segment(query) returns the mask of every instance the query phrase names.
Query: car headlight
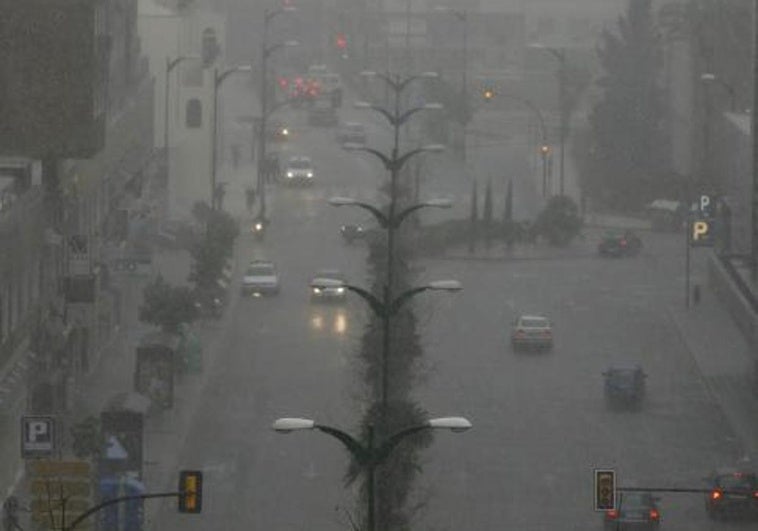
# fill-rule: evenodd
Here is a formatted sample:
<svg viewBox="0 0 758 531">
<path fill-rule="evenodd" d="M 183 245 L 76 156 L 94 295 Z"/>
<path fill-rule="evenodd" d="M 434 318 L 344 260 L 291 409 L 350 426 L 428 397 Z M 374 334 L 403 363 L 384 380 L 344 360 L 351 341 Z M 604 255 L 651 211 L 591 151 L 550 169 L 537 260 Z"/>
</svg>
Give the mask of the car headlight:
<svg viewBox="0 0 758 531">
<path fill-rule="evenodd" d="M 337 293 L 339 294 L 343 294 L 345 290 L 345 288 L 344 287 L 341 287 L 337 288 Z"/>
<path fill-rule="evenodd" d="M 313 293 L 315 294 L 319 294 L 321 293 L 321 289 L 318 287 L 314 287 L 313 289 Z"/>
<path fill-rule="evenodd" d="M 287 175 L 288 178 L 292 178 L 294 177 L 294 173 L 290 171 L 288 171 L 286 175 Z"/>
<path fill-rule="evenodd" d="M 283 128 L 281 132 L 283 134 L 281 135 L 287 136 L 289 133 L 288 129 L 284 128 Z"/>
<path fill-rule="evenodd" d="M 312 178 L 313 176 L 313 172 L 307 172 L 306 176 L 309 178 Z"/>
</svg>

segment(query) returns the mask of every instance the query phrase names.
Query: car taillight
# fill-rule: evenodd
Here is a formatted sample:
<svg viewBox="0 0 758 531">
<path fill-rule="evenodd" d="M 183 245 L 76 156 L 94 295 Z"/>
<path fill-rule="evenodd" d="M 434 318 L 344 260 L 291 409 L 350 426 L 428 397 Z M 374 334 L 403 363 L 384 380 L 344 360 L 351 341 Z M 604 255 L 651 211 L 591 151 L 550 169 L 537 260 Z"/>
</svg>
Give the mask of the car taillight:
<svg viewBox="0 0 758 531">
<path fill-rule="evenodd" d="M 525 336 L 525 332 L 522 330 L 518 330 L 515 332 L 515 336 L 519 338 L 523 338 Z"/>
<path fill-rule="evenodd" d="M 655 509 L 651 509 L 649 512 L 649 518 L 652 520 L 658 520 L 660 517 L 659 511 Z"/>
<path fill-rule="evenodd" d="M 618 518 L 619 514 L 618 510 L 614 509 L 611 509 L 606 511 L 606 518 L 610 519 L 614 519 Z"/>
<path fill-rule="evenodd" d="M 722 492 L 718 490 L 713 490 L 710 495 L 710 499 L 714 501 L 717 500 L 719 500 L 722 496 Z"/>
<path fill-rule="evenodd" d="M 753 492 L 753 497 L 757 499 L 758 499 L 758 491 L 754 491 L 756 492 Z"/>
<path fill-rule="evenodd" d="M 547 337 L 550 337 L 551 335 L 551 331 L 548 329 L 544 330 L 543 331 L 543 335 Z"/>
<path fill-rule="evenodd" d="M 621 240 L 620 240 L 619 244 L 621 245 L 619 246 L 625 247 L 627 244 L 627 240 L 623 239 Z"/>
</svg>

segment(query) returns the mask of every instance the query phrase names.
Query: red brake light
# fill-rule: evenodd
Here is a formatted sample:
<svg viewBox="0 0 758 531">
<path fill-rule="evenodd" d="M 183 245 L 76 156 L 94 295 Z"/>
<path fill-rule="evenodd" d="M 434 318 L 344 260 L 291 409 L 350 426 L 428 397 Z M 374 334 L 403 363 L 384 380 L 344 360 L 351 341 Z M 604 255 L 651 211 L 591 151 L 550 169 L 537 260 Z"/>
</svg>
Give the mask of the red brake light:
<svg viewBox="0 0 758 531">
<path fill-rule="evenodd" d="M 551 330 L 549 329 L 544 329 L 543 331 L 543 335 L 550 337 L 551 335 Z"/>
<path fill-rule="evenodd" d="M 758 499 L 758 491 L 754 491 L 756 492 L 753 492 L 753 497 L 757 499 Z"/>
<path fill-rule="evenodd" d="M 655 509 L 651 509 L 649 512 L 649 516 L 651 520 L 658 520 L 660 517 L 659 511 Z"/>
<path fill-rule="evenodd" d="M 710 495 L 711 500 L 715 500 L 714 501 L 719 499 L 723 496 L 722 495 L 721 491 L 717 490 L 713 490 Z"/>
<path fill-rule="evenodd" d="M 627 240 L 625 239 L 621 239 L 619 243 L 621 245 L 619 246 L 625 247 L 627 244 Z"/>
<path fill-rule="evenodd" d="M 618 510 L 614 509 L 611 509 L 606 511 L 606 517 L 609 519 L 614 519 L 618 518 L 619 514 Z"/>
</svg>

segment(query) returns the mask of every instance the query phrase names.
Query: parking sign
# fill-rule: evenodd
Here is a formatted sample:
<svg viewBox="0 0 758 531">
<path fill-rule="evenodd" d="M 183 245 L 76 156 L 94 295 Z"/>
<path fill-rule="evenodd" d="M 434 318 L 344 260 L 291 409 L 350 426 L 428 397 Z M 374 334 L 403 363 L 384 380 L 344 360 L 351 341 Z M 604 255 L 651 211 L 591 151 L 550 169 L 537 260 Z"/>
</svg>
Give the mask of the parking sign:
<svg viewBox="0 0 758 531">
<path fill-rule="evenodd" d="M 55 418 L 51 416 L 22 416 L 21 421 L 21 442 L 22 458 L 39 457 L 51 456 L 55 449 Z"/>
</svg>

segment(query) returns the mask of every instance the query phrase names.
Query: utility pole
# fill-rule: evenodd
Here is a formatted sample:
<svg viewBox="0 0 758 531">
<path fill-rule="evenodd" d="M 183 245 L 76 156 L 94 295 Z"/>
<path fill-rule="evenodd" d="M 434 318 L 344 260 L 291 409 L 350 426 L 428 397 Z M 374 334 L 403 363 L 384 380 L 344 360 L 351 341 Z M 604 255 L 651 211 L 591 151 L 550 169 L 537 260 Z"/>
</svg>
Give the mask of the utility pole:
<svg viewBox="0 0 758 531">
<path fill-rule="evenodd" d="M 758 280 L 758 118 L 756 110 L 758 107 L 758 0 L 755 0 L 754 9 L 754 35 L 753 58 L 753 78 L 754 82 L 753 95 L 753 112 L 751 112 L 751 128 L 753 147 L 752 155 L 753 161 L 752 205 L 751 214 L 751 276 L 754 283 Z"/>
</svg>

